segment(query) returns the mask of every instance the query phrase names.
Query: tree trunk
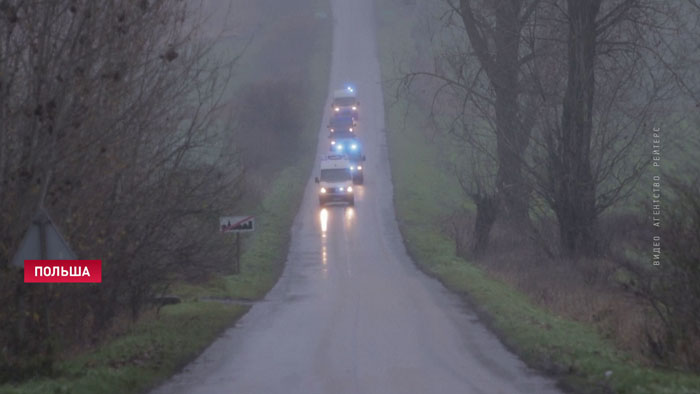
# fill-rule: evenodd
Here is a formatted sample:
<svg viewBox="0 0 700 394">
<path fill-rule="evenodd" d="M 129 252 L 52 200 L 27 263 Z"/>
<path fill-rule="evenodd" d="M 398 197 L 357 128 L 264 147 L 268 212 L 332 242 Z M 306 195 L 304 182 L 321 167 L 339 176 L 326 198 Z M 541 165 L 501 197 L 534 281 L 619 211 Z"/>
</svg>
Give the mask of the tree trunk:
<svg viewBox="0 0 700 394">
<path fill-rule="evenodd" d="M 522 158 L 529 141 L 530 131 L 523 128 L 519 119 L 519 78 L 520 22 L 519 17 L 522 1 L 499 1 L 495 10 L 496 23 L 494 33 L 495 63 L 490 76 L 495 92 L 495 108 L 498 162 L 499 166 L 496 183 L 503 206 L 504 219 L 518 230 L 526 230 L 529 220 L 529 189 L 522 176 Z"/>
<path fill-rule="evenodd" d="M 596 201 L 596 191 L 591 169 L 590 147 L 593 124 L 592 120 L 595 82 L 594 70 L 596 54 L 596 17 L 600 8 L 601 0 L 567 0 L 569 19 L 568 48 L 568 79 L 563 105 L 561 125 L 561 133 L 556 161 L 549 164 L 554 176 L 556 195 L 555 209 L 560 228 L 560 244 L 564 254 L 571 257 L 580 256 L 589 256 L 595 253 Z"/>
<path fill-rule="evenodd" d="M 497 217 L 499 206 L 498 200 L 495 196 L 487 195 L 476 195 L 471 197 L 477 207 L 476 216 L 471 243 L 470 250 L 471 254 L 476 257 L 482 256 L 488 248 L 491 230 Z"/>
<path fill-rule="evenodd" d="M 495 130 L 497 145 L 496 149 L 498 165 L 495 184 L 502 209 L 494 209 L 490 212 L 481 212 L 477 203 L 477 218 L 482 217 L 491 223 L 480 228 L 474 235 L 486 239 L 474 243 L 481 248 L 488 244 L 488 237 L 496 212 L 502 212 L 506 222 L 513 226 L 520 234 L 525 234 L 529 225 L 529 187 L 523 178 L 522 169 L 523 163 L 522 159 L 529 142 L 531 129 L 524 128 L 520 120 L 519 98 L 520 48 L 522 23 L 519 18 L 523 5 L 523 0 L 499 0 L 494 2 L 495 24 L 492 31 L 478 27 L 484 22 L 476 17 L 471 0 L 460 0 L 460 14 L 472 47 L 483 68 L 494 91 Z"/>
</svg>

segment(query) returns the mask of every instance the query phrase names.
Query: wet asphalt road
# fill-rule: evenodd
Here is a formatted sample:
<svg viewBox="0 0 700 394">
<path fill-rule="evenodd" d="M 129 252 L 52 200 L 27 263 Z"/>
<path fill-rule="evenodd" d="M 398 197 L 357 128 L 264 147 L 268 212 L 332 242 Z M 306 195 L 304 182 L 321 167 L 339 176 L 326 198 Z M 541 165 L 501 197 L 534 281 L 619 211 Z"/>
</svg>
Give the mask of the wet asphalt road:
<svg viewBox="0 0 700 394">
<path fill-rule="evenodd" d="M 533 393 L 542 394 L 559 392 L 552 381 L 530 370 L 479 323 L 475 315 L 456 297 L 450 294 L 438 283 L 419 272 L 406 254 L 396 223 L 392 202 L 392 187 L 385 144 L 383 102 L 374 33 L 373 1 L 369 0 L 333 0 L 334 45 L 330 92 L 351 80 L 356 85 L 361 105 L 358 132 L 367 153 L 365 185 L 356 187 L 356 207 L 334 206 L 320 211 L 313 176 L 317 175 L 318 162 L 307 186 L 303 202 L 292 229 L 293 236 L 284 274 L 272 291 L 232 328 L 216 341 L 196 360 L 154 392 L 158 394 L 185 393 L 398 393 L 462 393 L 466 394 Z M 329 150 L 325 118 L 319 129 L 319 155 Z"/>
</svg>

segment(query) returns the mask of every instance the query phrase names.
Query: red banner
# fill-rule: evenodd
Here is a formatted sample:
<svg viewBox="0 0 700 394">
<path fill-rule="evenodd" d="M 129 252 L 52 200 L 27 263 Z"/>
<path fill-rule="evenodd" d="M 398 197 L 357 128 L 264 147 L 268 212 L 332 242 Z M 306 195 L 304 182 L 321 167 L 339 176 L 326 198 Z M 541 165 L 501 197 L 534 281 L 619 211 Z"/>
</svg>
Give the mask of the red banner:
<svg viewBox="0 0 700 394">
<path fill-rule="evenodd" d="M 102 279 L 101 264 L 101 260 L 25 260 L 24 269 L 24 283 L 101 283 Z"/>
</svg>

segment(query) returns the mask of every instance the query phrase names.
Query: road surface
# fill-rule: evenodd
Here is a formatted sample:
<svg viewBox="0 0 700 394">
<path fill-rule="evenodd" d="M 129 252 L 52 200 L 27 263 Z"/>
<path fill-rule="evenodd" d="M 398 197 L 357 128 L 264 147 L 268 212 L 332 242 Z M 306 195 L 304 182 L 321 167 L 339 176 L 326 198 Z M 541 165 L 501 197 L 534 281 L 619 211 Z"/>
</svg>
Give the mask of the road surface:
<svg viewBox="0 0 700 394">
<path fill-rule="evenodd" d="M 307 186 L 303 202 L 292 229 L 292 241 L 283 277 L 266 297 L 183 371 L 155 390 L 154 394 L 193 393 L 298 393 L 302 394 L 435 393 L 487 394 L 510 393 L 558 393 L 553 381 L 530 370 L 479 323 L 475 315 L 455 296 L 450 294 L 438 283 L 419 272 L 406 253 L 396 223 L 392 201 L 392 187 L 385 142 L 383 101 L 374 33 L 373 1 L 369 0 L 333 0 L 334 34 L 330 93 L 350 80 L 356 85 L 361 105 L 358 132 L 366 150 L 365 185 L 357 187 L 355 208 L 334 205 L 323 212 L 319 209 L 313 176 L 317 175 L 318 162 Z M 319 129 L 318 156 L 328 151 L 328 142 L 325 118 Z"/>
</svg>

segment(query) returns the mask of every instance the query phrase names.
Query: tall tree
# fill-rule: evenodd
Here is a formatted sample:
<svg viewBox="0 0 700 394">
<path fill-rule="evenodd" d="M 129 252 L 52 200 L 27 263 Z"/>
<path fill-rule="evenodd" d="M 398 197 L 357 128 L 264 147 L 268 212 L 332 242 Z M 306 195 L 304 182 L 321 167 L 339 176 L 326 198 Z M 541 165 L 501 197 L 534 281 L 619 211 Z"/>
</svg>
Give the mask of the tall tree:
<svg viewBox="0 0 700 394">
<path fill-rule="evenodd" d="M 678 43 L 671 44 L 680 33 L 679 3 L 669 3 L 657 0 L 550 0 L 545 5 L 549 20 L 541 31 L 540 50 L 530 77 L 544 99 L 536 124 L 535 141 L 528 172 L 533 175 L 533 187 L 548 204 L 558 221 L 560 253 L 569 257 L 592 256 L 603 252 L 597 233 L 597 220 L 602 212 L 628 195 L 650 161 L 648 146 L 654 127 L 669 123 L 683 111 L 674 111 L 670 100 L 678 101 L 679 93 L 693 93 L 687 78 L 687 62 L 678 52 Z"/>
<path fill-rule="evenodd" d="M 522 234 L 530 225 L 529 214 L 530 187 L 523 174 L 524 155 L 529 145 L 532 126 L 527 109 L 523 112 L 524 92 L 522 77 L 524 67 L 535 55 L 523 47 L 523 31 L 529 28 L 529 22 L 538 7 L 540 0 L 501 0 L 491 1 L 469 0 L 447 0 L 451 15 L 456 15 L 459 23 L 448 23 L 448 29 L 460 31 L 438 55 L 440 67 L 433 71 L 408 72 L 404 80 L 409 86 L 417 76 L 427 76 L 443 82 L 435 96 L 450 90 L 450 110 L 453 117 L 452 126 L 459 125 L 453 132 L 466 146 L 463 156 L 481 155 L 488 158 L 471 162 L 483 169 L 491 159 L 495 165 L 494 180 L 490 181 L 474 167 L 468 174 L 459 174 L 461 184 L 477 207 L 477 217 L 472 248 L 476 255 L 486 250 L 490 231 L 498 214 Z M 482 126 L 491 134 L 495 144 L 484 142 Z M 495 190 L 490 191 L 486 184 L 491 184 Z"/>
<path fill-rule="evenodd" d="M 561 244 L 565 253 L 570 254 L 578 251 L 588 253 L 594 250 L 596 207 L 596 185 L 593 179 L 590 153 L 593 124 L 595 81 L 596 40 L 597 26 L 596 20 L 602 0 L 567 0 L 568 22 L 567 51 L 567 84 L 562 106 L 561 135 L 554 144 L 555 149 L 549 157 L 549 167 L 554 183 L 554 192 L 553 207 L 559 222 Z"/>
</svg>

